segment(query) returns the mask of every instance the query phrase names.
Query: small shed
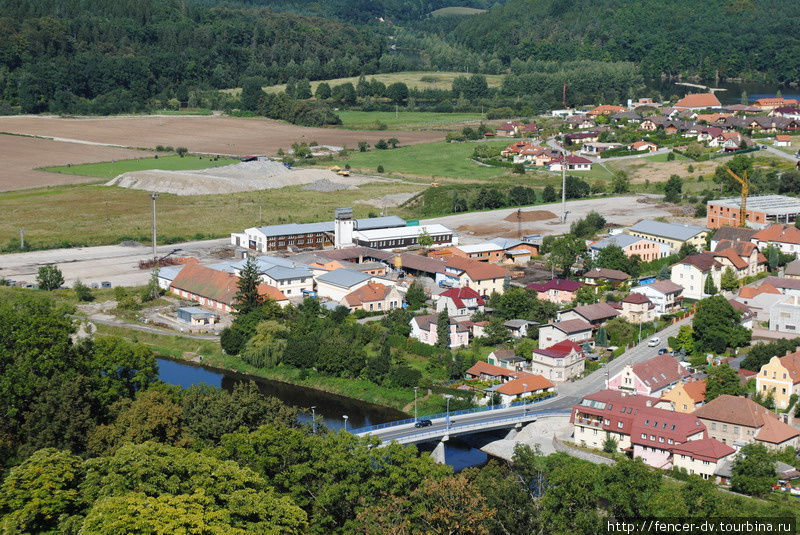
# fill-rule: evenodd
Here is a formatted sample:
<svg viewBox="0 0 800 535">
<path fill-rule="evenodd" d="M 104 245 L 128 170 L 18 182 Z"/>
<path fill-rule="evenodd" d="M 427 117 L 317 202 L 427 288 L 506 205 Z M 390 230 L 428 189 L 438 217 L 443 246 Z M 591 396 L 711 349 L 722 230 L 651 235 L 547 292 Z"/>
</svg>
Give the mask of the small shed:
<svg viewBox="0 0 800 535">
<path fill-rule="evenodd" d="M 178 320 L 193 325 L 211 325 L 217 322 L 219 317 L 215 314 L 197 307 L 182 307 L 177 309 L 177 316 Z"/>
</svg>

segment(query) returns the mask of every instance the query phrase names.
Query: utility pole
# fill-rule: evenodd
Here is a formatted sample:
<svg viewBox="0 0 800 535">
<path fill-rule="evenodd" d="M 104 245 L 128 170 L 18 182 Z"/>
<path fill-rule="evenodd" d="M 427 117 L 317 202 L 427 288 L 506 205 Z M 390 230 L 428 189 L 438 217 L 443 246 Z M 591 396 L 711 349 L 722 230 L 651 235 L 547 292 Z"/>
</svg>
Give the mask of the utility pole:
<svg viewBox="0 0 800 535">
<path fill-rule="evenodd" d="M 566 176 L 567 154 L 565 150 L 562 153 L 562 217 L 562 222 L 565 223 L 567 218 L 566 205 Z"/>
<path fill-rule="evenodd" d="M 414 392 L 414 417 L 415 423 L 417 420 L 417 391 L 419 387 L 415 386 L 414 388 L 413 386 Z"/>
<path fill-rule="evenodd" d="M 157 259 L 156 246 L 157 226 L 156 228 L 156 200 L 160 195 L 157 193 L 151 193 L 150 196 L 152 200 L 152 237 L 153 259 L 155 260 Z"/>
</svg>

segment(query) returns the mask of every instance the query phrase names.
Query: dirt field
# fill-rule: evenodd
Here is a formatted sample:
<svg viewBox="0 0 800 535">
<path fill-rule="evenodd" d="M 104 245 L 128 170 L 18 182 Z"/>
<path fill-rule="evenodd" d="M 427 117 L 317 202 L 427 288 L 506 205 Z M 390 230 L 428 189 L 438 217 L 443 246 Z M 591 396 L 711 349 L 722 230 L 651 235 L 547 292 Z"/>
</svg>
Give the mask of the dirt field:
<svg viewBox="0 0 800 535">
<path fill-rule="evenodd" d="M 142 151 L 109 147 L 60 142 L 48 140 L 9 135 L 0 135 L 0 152 L 3 156 L 3 164 L 0 170 L 0 191 L 8 191 L 29 188 L 81 183 L 98 179 L 65 174 L 58 174 L 35 170 L 35 168 L 55 165 L 74 164 L 135 158 L 142 155 Z"/>
<path fill-rule="evenodd" d="M 288 150 L 293 142 L 315 142 L 323 144 L 356 148 L 359 141 L 366 141 L 372 145 L 379 139 L 397 138 L 401 145 L 424 143 L 441 140 L 444 136 L 439 132 L 365 131 L 353 131 L 329 128 L 313 128 L 301 127 L 262 118 L 236 118 L 224 116 L 154 116 L 71 118 L 39 116 L 18 116 L 14 117 L 0 117 L 0 132 L 25 134 L 134 147 L 154 148 L 158 145 L 187 147 L 189 151 L 231 155 L 274 154 L 280 148 Z M 77 144 L 76 153 L 85 148 Z M 58 160 L 49 164 L 66 163 Z"/>
<path fill-rule="evenodd" d="M 525 222 L 541 221 L 544 220 L 553 219 L 557 217 L 553 212 L 545 210 L 530 210 L 528 211 L 522 211 L 519 213 L 513 212 L 504 218 L 505 221 L 516 222 L 520 221 Z"/>
<path fill-rule="evenodd" d="M 671 175 L 676 174 L 682 177 L 713 174 L 717 166 L 722 165 L 731 159 L 726 157 L 703 162 L 683 161 L 657 162 L 640 159 L 619 160 L 609 163 L 611 167 L 628 173 L 633 183 L 644 183 L 647 179 L 651 182 L 663 182 L 668 180 Z M 688 165 L 693 165 L 694 171 L 692 175 L 688 172 Z"/>
</svg>

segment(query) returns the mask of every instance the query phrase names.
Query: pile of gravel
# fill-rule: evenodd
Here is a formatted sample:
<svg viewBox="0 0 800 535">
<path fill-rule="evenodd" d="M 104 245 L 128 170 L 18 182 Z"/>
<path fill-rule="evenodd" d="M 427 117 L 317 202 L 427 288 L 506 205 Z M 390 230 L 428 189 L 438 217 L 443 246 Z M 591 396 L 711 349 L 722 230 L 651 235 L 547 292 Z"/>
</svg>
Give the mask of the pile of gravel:
<svg viewBox="0 0 800 535">
<path fill-rule="evenodd" d="M 305 185 L 300 189 L 322 192 L 331 192 L 358 188 L 354 185 L 344 184 L 332 181 L 328 179 L 320 179 L 313 183 Z"/>
</svg>

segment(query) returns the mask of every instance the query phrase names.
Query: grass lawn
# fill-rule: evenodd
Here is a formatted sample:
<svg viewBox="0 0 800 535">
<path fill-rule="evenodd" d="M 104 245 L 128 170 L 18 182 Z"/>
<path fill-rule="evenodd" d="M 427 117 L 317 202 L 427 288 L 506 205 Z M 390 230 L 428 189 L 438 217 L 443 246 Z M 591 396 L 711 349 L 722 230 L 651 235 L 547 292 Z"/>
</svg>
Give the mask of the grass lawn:
<svg viewBox="0 0 800 535">
<path fill-rule="evenodd" d="M 643 159 L 654 162 L 665 162 L 670 161 L 667 159 L 668 153 L 658 154 L 644 157 Z M 673 161 L 689 161 L 690 159 L 683 155 L 678 153 L 673 153 L 675 157 Z"/>
<path fill-rule="evenodd" d="M 0 221 L 0 249 L 19 234 L 19 227 L 25 227 L 26 239 L 34 248 L 65 246 L 114 244 L 126 239 L 150 243 L 151 201 L 146 191 L 96 185 L 78 185 L 0 193 L 0 209 L 5 215 Z M 391 193 L 408 193 L 420 191 L 422 187 L 415 184 L 376 182 L 355 189 L 326 193 L 305 190 L 295 187 L 220 195 L 184 196 L 161 194 L 158 200 L 159 242 L 163 243 L 225 236 L 260 223 L 265 225 L 292 222 L 300 223 L 330 220 L 336 208 L 352 205 L 357 217 L 365 217 L 376 208 L 354 201 L 375 199 Z M 264 220 L 258 221 L 261 208 Z"/>
<path fill-rule="evenodd" d="M 372 130 L 377 129 L 379 123 L 386 125 L 388 129 L 395 130 L 430 128 L 483 119 L 483 115 L 478 113 L 447 113 L 425 112 L 375 112 L 353 111 L 339 111 L 337 113 L 343 121 L 342 127 L 347 129 L 360 130 Z"/>
<path fill-rule="evenodd" d="M 376 171 L 378 165 L 382 165 L 386 173 L 406 174 L 427 177 L 440 177 L 460 179 L 480 179 L 484 180 L 508 174 L 511 169 L 482 166 L 470 160 L 475 143 L 454 143 L 438 142 L 428 144 L 400 147 L 396 149 L 381 150 L 373 149 L 366 152 L 351 152 L 344 163 L 349 163 L 353 169 L 372 173 Z M 492 143 L 497 146 L 506 146 L 508 142 Z"/>
<path fill-rule="evenodd" d="M 606 180 L 610 180 L 613 178 L 613 174 L 609 170 L 598 164 L 593 164 L 591 170 L 587 171 L 568 171 L 567 174 L 576 176 L 585 180 L 601 179 Z M 560 173 L 558 175 L 560 178 Z"/>
<path fill-rule="evenodd" d="M 451 90 L 453 79 L 458 76 L 470 76 L 470 73 L 456 72 L 403 71 L 401 72 L 378 74 L 365 76 L 367 80 L 375 79 L 387 85 L 398 82 L 405 83 L 409 88 L 426 89 L 440 89 Z M 311 81 L 312 93 L 316 90 L 317 85 L 323 81 L 332 86 L 348 82 L 355 85 L 358 80 L 358 76 L 317 81 Z M 504 75 L 486 75 L 489 87 L 500 87 Z M 277 92 L 285 90 L 285 83 L 271 86 L 263 87 L 266 92 Z M 241 91 L 239 87 L 228 91 L 236 94 Z"/>
<path fill-rule="evenodd" d="M 466 16 L 478 14 L 487 12 L 486 10 L 477 8 L 454 6 L 446 7 L 435 10 L 430 13 L 431 17 L 452 16 Z"/>
<path fill-rule="evenodd" d="M 149 157 L 108 162 L 101 162 L 68 166 L 60 166 L 44 168 L 42 170 L 50 172 L 110 179 L 127 172 L 156 169 L 169 170 L 194 170 L 227 165 L 240 162 L 239 160 L 221 157 L 215 161 L 208 156 L 202 156 L 188 155 L 182 158 L 176 155 Z"/>
</svg>

